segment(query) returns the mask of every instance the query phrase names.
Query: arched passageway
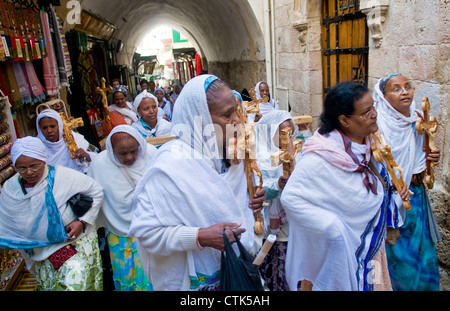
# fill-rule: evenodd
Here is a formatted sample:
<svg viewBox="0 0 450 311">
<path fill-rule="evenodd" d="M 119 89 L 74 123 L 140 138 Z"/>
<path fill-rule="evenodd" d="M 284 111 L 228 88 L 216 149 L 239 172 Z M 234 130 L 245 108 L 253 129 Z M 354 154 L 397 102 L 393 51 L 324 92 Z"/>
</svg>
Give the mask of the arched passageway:
<svg viewBox="0 0 450 311">
<path fill-rule="evenodd" d="M 123 52 L 117 56 L 120 63 L 130 65 L 134 52 L 147 33 L 157 26 L 166 25 L 184 34 L 191 41 L 202 56 L 209 72 L 217 75 L 229 83 L 234 88 L 248 88 L 252 86 L 258 81 L 265 78 L 265 61 L 264 38 L 262 31 L 249 1 L 224 0 L 220 1 L 199 0 L 193 1 L 170 0 L 158 1 L 135 0 L 131 1 L 111 0 L 97 0 L 93 1 L 82 1 L 82 7 L 109 20 L 113 24 L 118 27 L 112 39 L 117 41 L 121 40 L 124 44 Z"/>
</svg>

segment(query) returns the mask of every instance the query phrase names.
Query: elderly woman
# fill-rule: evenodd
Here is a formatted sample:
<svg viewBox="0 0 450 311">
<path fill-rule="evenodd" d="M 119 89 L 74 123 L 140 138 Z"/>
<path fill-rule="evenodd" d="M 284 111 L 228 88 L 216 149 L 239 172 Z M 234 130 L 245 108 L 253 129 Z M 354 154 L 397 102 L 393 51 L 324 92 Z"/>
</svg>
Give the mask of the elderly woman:
<svg viewBox="0 0 450 311">
<path fill-rule="evenodd" d="M 24 250 L 28 268 L 36 275 L 38 290 L 43 291 L 101 291 L 103 287 L 101 260 L 96 230 L 93 226 L 97 217 L 103 197 L 102 187 L 93 179 L 81 173 L 63 166 L 47 166 L 47 151 L 41 140 L 31 137 L 26 137 L 15 142 L 11 151 L 13 162 L 18 174 L 5 183 L 0 196 L 0 247 Z"/>
<path fill-rule="evenodd" d="M 302 156 L 281 195 L 281 202 L 286 212 L 289 225 L 289 242 L 287 254 L 286 272 L 291 290 L 296 290 L 300 281 L 302 288 L 322 291 L 335 290 L 391 290 L 385 253 L 386 215 L 390 191 L 385 191 L 384 184 L 389 185 L 385 170 L 371 159 L 371 144 L 370 135 L 378 130 L 376 112 L 373 106 L 373 100 L 367 89 L 363 86 L 348 82 L 339 84 L 330 91 L 325 100 L 320 129 L 304 144 Z M 406 190 L 402 189 L 403 196 Z"/>
<path fill-rule="evenodd" d="M 423 150 L 423 137 L 416 132 L 414 125 L 422 113 L 415 109 L 416 105 L 414 101 L 414 89 L 409 80 L 399 73 L 393 73 L 379 80 L 374 89 L 373 99 L 377 102 L 376 109 L 378 113 L 378 124 L 387 142 L 391 147 L 394 159 L 403 170 L 403 176 L 412 193 L 411 200 L 412 211 L 405 212 L 399 196 L 394 197 L 394 203 L 396 210 L 389 219 L 388 226 L 394 228 L 397 236 L 401 236 L 394 245 L 388 245 L 387 250 L 390 273 L 394 290 L 421 290 L 439 290 L 439 269 L 435 244 L 441 239 L 433 214 L 426 190 L 423 184 L 423 177 L 426 166 L 426 156 Z M 440 157 L 440 150 L 432 150 L 427 159 L 438 164 Z"/>
<path fill-rule="evenodd" d="M 135 193 L 135 209 L 129 234 L 138 238 L 139 254 L 155 290 L 213 290 L 219 288 L 221 253 L 224 248 L 223 229 L 232 229 L 236 234 L 241 235 L 241 242 L 248 250 L 254 246 L 254 218 L 252 209 L 260 210 L 265 197 L 265 190 L 259 191 L 251 201 L 248 195 L 243 165 L 232 165 L 220 155 L 227 142 L 226 128 L 238 123 L 239 119 L 236 113 L 236 100 L 229 87 L 215 76 L 203 75 L 189 80 L 178 99 L 174 111 L 173 130 L 180 137 L 162 146 L 152 160 L 146 173 L 137 186 Z M 226 230 L 227 238 L 234 240 L 231 230 Z"/>
<path fill-rule="evenodd" d="M 128 90 L 128 86 L 122 85 L 113 87 L 113 104 L 108 107 L 109 111 L 113 111 L 119 113 L 124 119 L 127 124 L 130 125 L 138 120 L 138 118 L 135 112 L 131 103 L 127 101 Z"/>
<path fill-rule="evenodd" d="M 281 194 L 287 182 L 288 177 L 283 176 L 283 165 L 276 166 L 272 166 L 271 161 L 271 155 L 279 151 L 281 147 L 281 138 L 280 134 L 283 129 L 290 128 L 294 134 L 295 127 L 294 121 L 289 112 L 281 110 L 270 112 L 262 117 L 256 126 L 256 130 L 258 142 L 257 164 L 262 173 L 265 187 L 267 192 L 266 200 L 269 204 L 264 210 L 266 229 L 266 235 L 273 234 L 277 236 L 277 240 L 271 249 L 265 260 L 260 267 L 267 286 L 272 291 L 289 291 L 289 286 L 286 279 L 285 266 L 286 253 L 288 242 L 288 235 L 289 227 L 286 219 L 285 212 L 281 204 L 280 199 Z M 301 154 L 298 154 L 296 160 L 300 160 Z"/>
<path fill-rule="evenodd" d="M 88 151 L 91 147 L 88 141 L 80 134 L 72 132 L 76 143 L 79 148 L 75 153 L 75 159 L 72 159 L 63 137 L 63 122 L 59 113 L 52 109 L 46 109 L 39 114 L 36 121 L 36 125 L 38 134 L 37 136 L 44 144 L 47 149 L 47 164 L 55 166 L 56 165 L 60 165 L 68 167 L 84 173 L 88 171 L 89 164 L 97 155 L 97 153 L 92 151 Z"/>
<path fill-rule="evenodd" d="M 97 222 L 97 227 L 106 227 L 115 287 L 117 291 L 153 290 L 152 287 L 142 268 L 137 251 L 135 238 L 127 236 L 132 218 L 133 208 L 132 200 L 135 188 L 145 172 L 152 156 L 156 150 L 154 146 L 148 145 L 140 134 L 133 128 L 127 125 L 121 125 L 114 128 L 108 137 L 106 143 L 106 148 L 91 165 L 88 175 L 95 179 L 104 189 L 105 198 Z"/>
<path fill-rule="evenodd" d="M 138 95 L 133 103 L 134 110 L 135 110 L 139 117 L 138 121 L 132 124 L 132 125 L 144 138 L 148 138 L 167 135 L 171 135 L 172 124 L 161 116 L 164 115 L 163 110 L 159 108 L 157 104 L 158 100 L 155 96 L 150 93 L 146 91 L 144 91 Z"/>
</svg>

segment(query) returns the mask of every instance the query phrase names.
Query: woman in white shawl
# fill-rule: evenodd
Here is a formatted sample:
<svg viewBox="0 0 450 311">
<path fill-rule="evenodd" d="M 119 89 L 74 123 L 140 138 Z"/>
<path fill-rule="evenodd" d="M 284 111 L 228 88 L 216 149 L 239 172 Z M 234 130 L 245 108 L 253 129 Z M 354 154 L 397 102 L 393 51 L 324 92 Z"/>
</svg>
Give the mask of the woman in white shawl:
<svg viewBox="0 0 450 311">
<path fill-rule="evenodd" d="M 269 99 L 270 100 L 267 102 L 263 102 L 259 104 L 260 114 L 262 116 L 273 111 L 278 110 L 279 110 L 279 106 L 277 102 L 273 99 L 272 95 L 269 89 L 269 85 L 265 81 L 261 81 L 256 84 L 255 88 L 256 94 L 256 99 L 259 100 L 265 97 L 266 95 Z M 255 119 L 255 114 L 250 114 L 248 115 L 249 119 L 249 122 L 257 122 L 260 121 Z"/>
<path fill-rule="evenodd" d="M 161 108 L 164 112 L 164 118 L 169 121 L 173 120 L 172 119 L 173 109 L 173 104 L 170 100 L 166 99 L 166 93 L 164 89 L 162 88 L 157 88 L 154 93 L 154 94 L 157 99 L 157 103 L 159 108 Z"/>
<path fill-rule="evenodd" d="M 135 209 L 129 235 L 137 237 L 140 258 L 155 290 L 189 290 L 216 289 L 219 285 L 221 252 L 224 248 L 223 229 L 231 229 L 241 236 L 241 242 L 249 250 L 254 244 L 254 218 L 252 209 L 260 210 L 265 197 L 265 191 L 258 192 L 254 199 L 249 202 L 243 165 L 231 165 L 220 156 L 227 140 L 225 130 L 228 126 L 237 124 L 240 120 L 236 114 L 236 101 L 231 89 L 215 76 L 203 75 L 192 79 L 183 88 L 174 110 L 173 132 L 178 138 L 164 145 L 152 159 L 148 170 L 139 183 L 135 192 Z M 233 240 L 230 230 L 225 230 L 229 240 Z"/>
<path fill-rule="evenodd" d="M 35 273 L 39 291 L 101 291 L 103 287 L 102 268 L 97 233 L 94 226 L 103 197 L 102 187 L 93 179 L 81 173 L 63 166 L 50 166 L 46 164 L 48 152 L 40 139 L 32 137 L 26 137 L 15 142 L 12 148 L 11 153 L 14 166 L 19 173 L 6 182 L 0 196 L 0 247 L 26 250 L 23 253 L 30 271 Z M 74 203 L 73 199 L 78 193 L 91 198 L 86 204 Z M 84 210 L 79 212 L 79 206 L 85 206 Z"/>
<path fill-rule="evenodd" d="M 153 137 L 169 135 L 171 134 L 172 124 L 168 121 L 163 118 L 164 113 L 162 109 L 157 106 L 158 99 L 152 94 L 144 90 L 135 99 L 133 103 L 134 110 L 139 115 L 139 120 L 131 125 L 145 138 L 149 138 Z"/>
<path fill-rule="evenodd" d="M 378 114 L 378 125 L 392 151 L 394 159 L 403 170 L 403 176 L 412 193 L 411 200 L 412 211 L 406 212 L 403 207 L 401 199 L 397 194 L 393 202 L 394 212 L 388 215 L 388 227 L 395 228 L 391 232 L 396 236 L 402 236 L 397 241 L 387 246 L 388 261 L 394 290 L 439 290 L 439 269 L 435 244 L 441 239 L 433 214 L 427 193 L 424 187 L 422 179 L 426 166 L 425 152 L 423 150 L 423 137 L 415 131 L 415 123 L 422 112 L 415 109 L 416 105 L 414 101 L 414 89 L 408 79 L 399 73 L 394 73 L 383 78 L 375 85 L 373 97 L 375 101 Z M 432 150 L 428 159 L 438 165 L 440 157 L 440 150 Z"/>
<path fill-rule="evenodd" d="M 155 147 L 146 143 L 144 139 L 134 128 L 127 125 L 121 125 L 114 128 L 107 138 L 106 148 L 91 165 L 87 175 L 93 178 L 104 188 L 105 198 L 96 224 L 98 228 L 106 227 L 112 266 L 115 289 L 119 291 L 152 290 L 152 287 L 142 268 L 135 243 L 135 238 L 127 236 L 130 227 L 133 211 L 133 205 L 132 200 L 135 188 L 137 184 L 144 174 L 152 156 L 156 151 Z"/>
<path fill-rule="evenodd" d="M 257 142 L 257 164 L 262 173 L 264 182 L 263 185 L 266 189 L 266 201 L 270 203 L 264 210 L 265 226 L 266 235 L 273 234 L 277 236 L 277 240 L 274 244 L 265 260 L 261 265 L 260 270 L 268 288 L 272 291 L 288 291 L 289 287 L 286 279 L 285 268 L 285 261 L 288 242 L 288 233 L 289 227 L 286 219 L 285 212 L 280 201 L 280 197 L 288 178 L 283 175 L 283 164 L 274 167 L 271 163 L 271 155 L 279 151 L 281 147 L 280 134 L 283 129 L 287 128 L 291 128 L 293 134 L 295 129 L 294 121 L 289 112 L 282 110 L 270 112 L 262 117 L 256 126 Z M 296 161 L 300 160 L 301 154 L 298 154 Z"/>
<path fill-rule="evenodd" d="M 114 111 L 120 114 L 124 119 L 127 124 L 130 125 L 138 120 L 138 117 L 133 109 L 132 103 L 128 102 L 127 99 L 128 90 L 128 86 L 122 85 L 114 86 L 113 91 L 113 104 L 108 107 L 109 111 Z"/>
<path fill-rule="evenodd" d="M 281 202 L 286 212 L 289 225 L 289 242 L 287 254 L 286 272 L 291 290 L 297 290 L 300 281 L 302 289 L 324 291 L 391 290 L 385 253 L 386 210 L 390 191 L 385 191 L 383 184 L 387 179 L 385 172 L 378 164 L 379 175 L 371 166 L 371 145 L 370 134 L 377 131 L 376 116 L 372 99 L 366 87 L 352 83 L 342 83 L 333 88 L 328 94 L 325 100 L 320 129 L 305 143 L 301 158 L 281 195 Z"/>
<path fill-rule="evenodd" d="M 94 152 L 88 151 L 89 143 L 82 135 L 72 131 L 76 143 L 79 148 L 75 153 L 76 158 L 72 159 L 63 137 L 63 122 L 59 113 L 52 109 L 46 109 L 39 114 L 36 121 L 36 126 L 38 134 L 37 137 L 43 142 L 47 149 L 47 165 L 62 165 L 74 169 L 83 173 L 87 172 L 90 163 L 98 153 Z"/>
</svg>

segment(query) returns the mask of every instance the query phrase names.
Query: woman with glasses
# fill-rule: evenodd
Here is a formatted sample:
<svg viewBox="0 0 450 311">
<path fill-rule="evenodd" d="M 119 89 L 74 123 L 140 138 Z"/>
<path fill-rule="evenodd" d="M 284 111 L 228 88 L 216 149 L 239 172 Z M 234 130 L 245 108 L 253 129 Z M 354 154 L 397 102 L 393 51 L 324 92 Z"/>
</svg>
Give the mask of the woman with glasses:
<svg viewBox="0 0 450 311">
<path fill-rule="evenodd" d="M 289 226 L 289 240 L 286 263 L 286 273 L 291 290 L 351 291 L 391 290 L 385 250 L 386 217 L 391 190 L 385 168 L 372 159 L 370 135 L 378 130 L 377 114 L 373 106 L 374 102 L 366 87 L 349 82 L 336 85 L 326 96 L 320 129 L 305 142 L 301 159 L 297 164 L 281 195 L 281 203 L 285 209 Z"/>
<path fill-rule="evenodd" d="M 440 150 L 432 150 L 427 159 L 423 147 L 423 137 L 415 131 L 415 123 L 418 119 L 418 114 L 422 115 L 421 111 L 416 110 L 416 105 L 414 101 L 414 89 L 409 80 L 399 73 L 393 73 L 379 80 L 374 89 L 374 98 L 378 115 L 378 125 L 392 151 L 395 160 L 403 170 L 403 176 L 412 193 L 410 202 L 413 210 L 406 212 L 398 195 L 394 195 L 395 212 L 388 219 L 388 235 L 394 237 L 391 245 L 387 245 L 387 250 L 389 269 L 394 290 L 439 290 L 439 269 L 435 244 L 441 239 L 423 183 L 423 175 L 426 168 L 426 160 L 430 160 L 437 165 L 440 158 Z"/>
<path fill-rule="evenodd" d="M 103 199 L 103 191 L 101 186 L 91 178 L 77 171 L 61 166 L 47 166 L 47 149 L 39 138 L 27 137 L 14 142 L 11 152 L 12 160 L 18 174 L 6 182 L 0 194 L 0 247 L 23 250 L 28 269 L 36 275 L 38 291 L 102 291 L 103 285 L 101 259 L 98 244 L 97 233 L 93 226 Z M 83 202 L 75 200 L 81 195 L 90 199 Z"/>
</svg>

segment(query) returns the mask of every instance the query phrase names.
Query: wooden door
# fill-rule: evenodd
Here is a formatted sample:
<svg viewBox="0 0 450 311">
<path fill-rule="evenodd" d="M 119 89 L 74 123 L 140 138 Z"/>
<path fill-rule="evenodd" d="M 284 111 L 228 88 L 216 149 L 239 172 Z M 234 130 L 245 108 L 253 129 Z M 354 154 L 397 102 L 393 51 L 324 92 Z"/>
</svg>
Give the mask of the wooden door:
<svg viewBox="0 0 450 311">
<path fill-rule="evenodd" d="M 322 35 L 323 69 L 324 95 L 331 88 L 340 82 L 349 81 L 356 81 L 367 86 L 368 80 L 368 55 L 369 51 L 368 42 L 368 29 L 365 17 L 367 16 L 359 10 L 359 0 L 324 0 L 322 8 Z"/>
</svg>

